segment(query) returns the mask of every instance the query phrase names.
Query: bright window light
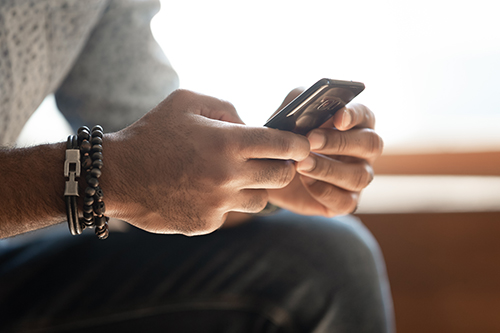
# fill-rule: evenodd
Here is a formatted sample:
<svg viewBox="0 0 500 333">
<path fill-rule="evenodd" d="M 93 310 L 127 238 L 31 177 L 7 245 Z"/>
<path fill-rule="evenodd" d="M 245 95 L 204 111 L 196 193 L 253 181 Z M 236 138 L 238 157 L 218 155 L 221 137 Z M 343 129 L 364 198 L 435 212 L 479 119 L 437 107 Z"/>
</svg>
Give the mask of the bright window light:
<svg viewBox="0 0 500 333">
<path fill-rule="evenodd" d="M 246 2 L 216 0 L 212 1 L 186 0 L 182 1 L 162 1 L 162 9 L 152 23 L 153 33 L 181 78 L 181 87 L 201 92 L 233 102 L 244 121 L 251 125 L 262 125 L 290 90 L 298 86 L 307 86 L 324 77 L 365 82 L 366 90 L 355 100 L 369 106 L 377 114 L 377 129 L 385 140 L 388 149 L 435 149 L 439 150 L 500 149 L 500 57 L 500 24 L 497 1 L 371 1 L 367 0 L 349 1 L 275 1 L 271 0 Z"/>
</svg>

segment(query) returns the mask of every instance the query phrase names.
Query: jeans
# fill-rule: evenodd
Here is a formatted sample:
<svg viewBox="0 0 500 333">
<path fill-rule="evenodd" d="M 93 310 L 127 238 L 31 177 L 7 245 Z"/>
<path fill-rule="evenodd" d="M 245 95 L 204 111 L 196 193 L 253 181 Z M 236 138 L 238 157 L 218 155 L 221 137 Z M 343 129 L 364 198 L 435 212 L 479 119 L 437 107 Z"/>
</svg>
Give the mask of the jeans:
<svg viewBox="0 0 500 333">
<path fill-rule="evenodd" d="M 284 211 L 273 216 L 257 217 L 252 221 L 235 227 L 222 229 L 205 236 L 157 235 L 133 228 L 126 232 L 111 232 L 108 240 L 100 241 L 90 232 L 71 237 L 65 225 L 63 233 L 55 232 L 23 244 L 9 246 L 0 252 L 0 332 L 358 332 L 393 332 L 394 326 L 391 297 L 382 256 L 375 240 L 362 224 L 353 217 L 325 218 L 300 216 Z"/>
</svg>

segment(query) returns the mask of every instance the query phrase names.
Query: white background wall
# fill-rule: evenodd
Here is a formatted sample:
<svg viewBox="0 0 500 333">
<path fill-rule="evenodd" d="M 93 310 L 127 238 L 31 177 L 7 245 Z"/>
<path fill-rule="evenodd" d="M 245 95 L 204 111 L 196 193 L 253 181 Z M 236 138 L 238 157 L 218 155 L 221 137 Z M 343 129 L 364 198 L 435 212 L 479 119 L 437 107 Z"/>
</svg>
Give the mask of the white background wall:
<svg viewBox="0 0 500 333">
<path fill-rule="evenodd" d="M 261 125 L 280 103 L 288 91 L 297 86 L 307 86 L 324 77 L 365 82 L 366 90 L 355 100 L 369 106 L 377 115 L 379 131 L 385 140 L 389 149 L 459 150 L 488 149 L 500 147 L 500 58 L 500 20 L 498 16 L 500 4 L 497 0 L 462 1 L 436 0 L 408 1 L 388 0 L 384 1 L 364 0 L 337 1 L 327 0 L 289 1 L 277 0 L 234 1 L 226 0 L 163 0 L 161 11 L 152 24 L 154 34 L 181 77 L 181 86 L 231 101 L 248 124 Z"/>
</svg>

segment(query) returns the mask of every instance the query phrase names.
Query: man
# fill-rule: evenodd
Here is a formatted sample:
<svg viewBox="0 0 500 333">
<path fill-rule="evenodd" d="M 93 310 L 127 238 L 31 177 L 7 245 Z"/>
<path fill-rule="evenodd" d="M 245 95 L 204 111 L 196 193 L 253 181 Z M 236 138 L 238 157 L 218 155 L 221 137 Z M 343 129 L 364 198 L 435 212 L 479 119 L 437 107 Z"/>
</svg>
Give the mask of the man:
<svg viewBox="0 0 500 333">
<path fill-rule="evenodd" d="M 105 193 L 106 215 L 123 220 L 139 228 L 125 233 L 114 233 L 102 243 L 89 236 L 67 237 L 55 233 L 21 245 L 6 245 L 0 256 L 0 327 L 6 331 L 166 331 L 184 332 L 213 331 L 383 332 L 392 330 L 390 298 L 382 260 L 375 241 L 358 222 L 350 218 L 326 219 L 354 211 L 361 191 L 372 179 L 371 163 L 381 154 L 382 141 L 374 131 L 374 116 L 365 106 L 353 105 L 339 113 L 327 124 L 305 137 L 273 129 L 245 127 L 230 103 L 188 91 L 176 90 L 177 77 L 149 33 L 149 21 L 158 8 L 156 1 L 46 1 L 5 1 L 0 3 L 0 44 L 2 48 L 0 68 L 0 142 L 4 145 L 12 144 L 26 120 L 47 93 L 55 92 L 59 110 L 76 126 L 100 123 L 108 132 L 103 139 L 104 166 L 99 181 Z M 65 143 L 18 149 L 0 149 L 1 200 L 0 233 L 5 238 L 60 223 L 65 219 L 63 163 Z M 290 211 L 267 217 L 255 217 L 269 202 Z M 151 233 L 198 235 L 214 232 L 208 236 L 188 238 L 180 235 L 156 235 Z M 240 225 L 219 230 L 223 223 Z M 290 100 L 299 93 L 293 91 L 286 99 Z"/>
</svg>

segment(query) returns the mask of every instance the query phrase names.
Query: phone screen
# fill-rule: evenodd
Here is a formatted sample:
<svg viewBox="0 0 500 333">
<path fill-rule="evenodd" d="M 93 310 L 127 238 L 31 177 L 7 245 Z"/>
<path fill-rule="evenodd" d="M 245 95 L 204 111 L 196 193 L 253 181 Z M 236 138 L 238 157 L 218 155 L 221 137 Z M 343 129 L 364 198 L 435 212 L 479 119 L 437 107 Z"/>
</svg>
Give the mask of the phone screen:
<svg viewBox="0 0 500 333">
<path fill-rule="evenodd" d="M 321 79 L 287 105 L 279 112 L 270 119 L 264 126 L 281 130 L 285 130 L 304 135 L 308 133 L 309 131 L 322 125 L 338 111 L 351 101 L 355 97 L 364 90 L 364 84 L 359 82 L 349 81 L 343 81 L 327 79 Z"/>
</svg>

